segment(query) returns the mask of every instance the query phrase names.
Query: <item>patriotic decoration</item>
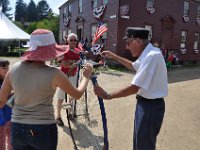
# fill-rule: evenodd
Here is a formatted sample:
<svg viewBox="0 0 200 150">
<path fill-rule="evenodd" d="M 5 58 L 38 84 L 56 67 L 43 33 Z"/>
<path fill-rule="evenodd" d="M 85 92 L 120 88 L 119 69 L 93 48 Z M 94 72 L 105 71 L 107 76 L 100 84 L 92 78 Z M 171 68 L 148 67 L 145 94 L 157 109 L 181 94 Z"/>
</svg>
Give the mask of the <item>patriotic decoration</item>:
<svg viewBox="0 0 200 150">
<path fill-rule="evenodd" d="M 93 53 L 93 55 L 99 55 L 100 54 L 101 56 L 101 50 L 103 47 L 103 45 L 99 44 L 94 44 L 91 49 L 91 50 Z"/>
<path fill-rule="evenodd" d="M 194 49 L 194 53 L 197 54 L 199 53 L 199 50 L 198 49 Z"/>
<path fill-rule="evenodd" d="M 93 10 L 93 14 L 96 19 L 100 19 L 104 13 L 106 6 L 107 5 L 103 5 L 97 8 L 94 8 Z"/>
<path fill-rule="evenodd" d="M 200 18 L 196 18 L 196 22 L 199 26 L 200 24 Z"/>
<path fill-rule="evenodd" d="M 84 50 L 89 52 L 90 50 L 91 52 L 91 46 L 90 42 L 89 42 L 87 37 L 86 36 L 83 47 Z"/>
<path fill-rule="evenodd" d="M 78 43 L 78 47 L 82 52 L 84 48 L 83 48 L 85 44 L 84 40 L 83 39 Z"/>
<path fill-rule="evenodd" d="M 69 17 L 65 17 L 64 20 L 64 25 L 67 27 L 69 24 L 71 17 L 70 15 Z"/>
<path fill-rule="evenodd" d="M 153 14 L 155 11 L 155 7 L 154 9 L 151 5 L 151 7 L 149 6 L 150 7 L 146 7 L 147 12 L 151 14 Z"/>
<path fill-rule="evenodd" d="M 184 22 L 188 22 L 189 20 L 189 16 L 185 15 L 183 17 Z"/>
<path fill-rule="evenodd" d="M 180 50 L 181 54 L 185 54 L 186 53 L 186 49 L 185 48 L 181 48 Z"/>
<path fill-rule="evenodd" d="M 102 22 L 100 21 L 95 33 L 92 41 L 92 45 L 96 43 L 96 42 L 100 37 L 100 36 L 108 30 L 107 26 Z"/>
</svg>

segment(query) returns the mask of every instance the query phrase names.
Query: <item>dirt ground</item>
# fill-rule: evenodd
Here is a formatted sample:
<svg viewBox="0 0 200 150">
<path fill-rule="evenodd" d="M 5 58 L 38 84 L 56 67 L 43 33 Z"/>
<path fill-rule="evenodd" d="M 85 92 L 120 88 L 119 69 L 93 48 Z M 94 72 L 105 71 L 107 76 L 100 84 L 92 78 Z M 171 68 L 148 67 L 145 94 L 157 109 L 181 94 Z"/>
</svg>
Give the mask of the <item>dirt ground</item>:
<svg viewBox="0 0 200 150">
<path fill-rule="evenodd" d="M 164 121 L 157 142 L 157 150 L 200 150 L 200 94 L 199 90 L 200 84 L 200 67 L 194 67 L 192 68 L 185 68 L 175 69 L 168 72 L 169 82 L 169 95 L 165 98 L 166 106 L 166 111 Z M 107 118 L 110 150 L 132 150 L 132 145 L 133 123 L 136 99 L 134 95 L 125 98 L 121 98 L 110 101 L 105 101 L 105 106 Z M 71 122 L 76 144 L 78 145 L 78 149 L 102 149 L 103 138 L 101 120 L 97 98 L 93 93 L 91 82 L 88 88 L 88 99 L 90 118 L 89 124 L 84 117 L 79 117 L 78 121 Z M 127 85 L 131 82 L 133 76 L 131 72 L 125 72 L 109 71 L 111 72 L 101 73 L 98 76 L 98 83 L 110 92 L 121 88 Z M 62 113 L 65 125 L 64 128 L 58 127 L 59 133 L 58 150 L 72 150 L 74 149 L 69 130 L 66 118 L 66 113 L 62 109 Z M 10 59 L 12 63 L 16 61 L 16 59 Z"/>
</svg>

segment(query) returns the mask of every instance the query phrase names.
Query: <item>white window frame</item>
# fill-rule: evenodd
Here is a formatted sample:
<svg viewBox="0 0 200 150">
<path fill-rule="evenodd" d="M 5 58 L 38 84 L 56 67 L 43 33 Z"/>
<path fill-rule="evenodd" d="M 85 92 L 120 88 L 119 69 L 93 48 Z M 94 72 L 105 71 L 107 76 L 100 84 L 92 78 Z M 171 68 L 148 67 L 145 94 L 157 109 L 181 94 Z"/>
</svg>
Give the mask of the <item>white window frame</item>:
<svg viewBox="0 0 200 150">
<path fill-rule="evenodd" d="M 78 2 L 78 8 L 79 14 L 83 12 L 83 2 L 84 1 L 80 0 Z"/>
<path fill-rule="evenodd" d="M 184 12 L 184 16 L 189 16 L 189 9 L 190 5 L 188 1 L 184 1 L 184 10 L 183 14 Z"/>
<path fill-rule="evenodd" d="M 92 0 L 92 7 L 95 8 L 97 7 L 98 1 L 96 0 Z"/>
<path fill-rule="evenodd" d="M 66 34 L 67 33 L 65 29 L 63 29 L 62 34 L 62 40 L 65 40 Z"/>
<path fill-rule="evenodd" d="M 181 32 L 181 42 L 180 47 L 182 48 L 186 48 L 187 35 L 187 31 L 183 30 Z"/>
<path fill-rule="evenodd" d="M 145 29 L 148 29 L 149 31 L 149 35 L 148 40 L 150 41 L 151 40 L 153 35 L 152 34 L 153 27 L 150 25 L 145 25 Z"/>
<path fill-rule="evenodd" d="M 105 5 L 109 3 L 107 2 L 110 0 L 103 0 L 103 4 Z"/>
<path fill-rule="evenodd" d="M 72 32 L 73 31 L 69 28 L 67 31 L 67 35 L 71 34 Z"/>
<path fill-rule="evenodd" d="M 72 12 L 72 5 L 70 3 L 68 6 L 68 16 L 70 16 Z"/>
<path fill-rule="evenodd" d="M 200 6 L 198 6 L 197 9 L 197 18 L 200 18 Z"/>
<path fill-rule="evenodd" d="M 97 28 L 97 24 L 92 24 L 91 27 L 91 38 L 93 39 L 95 33 Z"/>
<path fill-rule="evenodd" d="M 193 49 L 198 49 L 199 42 L 200 34 L 199 33 L 195 33 L 194 42 Z"/>
<path fill-rule="evenodd" d="M 154 4 L 154 0 L 147 0 L 146 7 L 148 7 L 149 9 L 149 7 L 153 8 Z"/>
</svg>

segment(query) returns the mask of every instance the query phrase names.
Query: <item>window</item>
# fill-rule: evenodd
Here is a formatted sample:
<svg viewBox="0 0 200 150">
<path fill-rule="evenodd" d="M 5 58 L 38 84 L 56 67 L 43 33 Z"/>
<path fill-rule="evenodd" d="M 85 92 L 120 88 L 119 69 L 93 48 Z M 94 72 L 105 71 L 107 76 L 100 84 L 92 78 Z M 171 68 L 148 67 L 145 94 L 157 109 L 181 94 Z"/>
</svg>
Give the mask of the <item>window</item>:
<svg viewBox="0 0 200 150">
<path fill-rule="evenodd" d="M 97 25 L 98 24 L 93 24 L 91 27 L 91 37 L 93 40 L 93 37 L 96 31 Z"/>
<path fill-rule="evenodd" d="M 108 3 L 108 0 L 103 0 L 103 3 L 104 5 Z"/>
<path fill-rule="evenodd" d="M 147 0 L 147 7 L 153 7 L 154 5 L 154 0 Z"/>
<path fill-rule="evenodd" d="M 197 18 L 200 18 L 200 6 L 198 6 L 197 11 Z"/>
<path fill-rule="evenodd" d="M 68 8 L 64 7 L 63 13 L 65 14 L 69 13 L 67 11 L 67 9 Z"/>
<path fill-rule="evenodd" d="M 180 47 L 183 48 L 187 47 L 186 46 L 187 36 L 187 31 L 182 31 L 181 34 L 181 43 Z"/>
<path fill-rule="evenodd" d="M 69 29 L 67 30 L 67 34 L 68 36 L 71 32 L 72 33 L 71 29 Z"/>
<path fill-rule="evenodd" d="M 71 4 L 69 4 L 68 7 L 68 16 L 71 16 L 72 11 L 71 8 Z"/>
<path fill-rule="evenodd" d="M 196 33 L 195 32 L 194 43 L 193 49 L 197 50 L 198 49 L 199 39 L 199 35 L 200 34 Z"/>
<path fill-rule="evenodd" d="M 82 13 L 83 10 L 82 5 L 82 0 L 79 0 L 78 3 L 79 7 L 78 5 L 78 9 L 79 13 Z"/>
<path fill-rule="evenodd" d="M 66 34 L 66 30 L 63 30 L 62 33 L 62 40 L 65 41 Z"/>
<path fill-rule="evenodd" d="M 105 44 L 107 39 L 107 32 L 106 32 L 103 34 L 102 35 L 100 39 L 102 44 Z M 104 24 L 107 26 L 107 23 Z"/>
<path fill-rule="evenodd" d="M 184 16 L 189 16 L 189 2 L 185 1 L 184 2 Z"/>
<path fill-rule="evenodd" d="M 152 38 L 152 26 L 148 25 L 144 25 L 146 26 L 144 27 L 150 31 L 149 34 L 148 40 L 151 40 Z"/>
<path fill-rule="evenodd" d="M 68 17 L 68 12 L 66 7 L 64 7 L 63 12 L 63 21 L 66 17 L 67 15 Z"/>
<path fill-rule="evenodd" d="M 92 7 L 95 8 L 97 7 L 97 0 L 93 0 L 91 1 L 92 3 Z"/>
</svg>

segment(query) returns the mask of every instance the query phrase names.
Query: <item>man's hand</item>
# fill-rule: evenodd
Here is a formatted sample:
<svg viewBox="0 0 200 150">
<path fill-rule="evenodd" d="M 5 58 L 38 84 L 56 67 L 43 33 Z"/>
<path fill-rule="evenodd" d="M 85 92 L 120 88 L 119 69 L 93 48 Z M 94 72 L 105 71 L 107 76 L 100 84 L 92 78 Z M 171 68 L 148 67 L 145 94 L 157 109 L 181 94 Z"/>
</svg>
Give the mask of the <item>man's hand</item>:
<svg viewBox="0 0 200 150">
<path fill-rule="evenodd" d="M 111 59 L 116 59 L 117 55 L 109 51 L 103 51 L 102 54 L 103 55 L 107 58 L 111 58 L 109 59 L 113 58 Z"/>
<path fill-rule="evenodd" d="M 94 92 L 95 94 L 103 99 L 107 100 L 111 99 L 111 95 L 107 93 L 104 89 L 97 85 L 98 86 L 94 86 Z"/>
</svg>

